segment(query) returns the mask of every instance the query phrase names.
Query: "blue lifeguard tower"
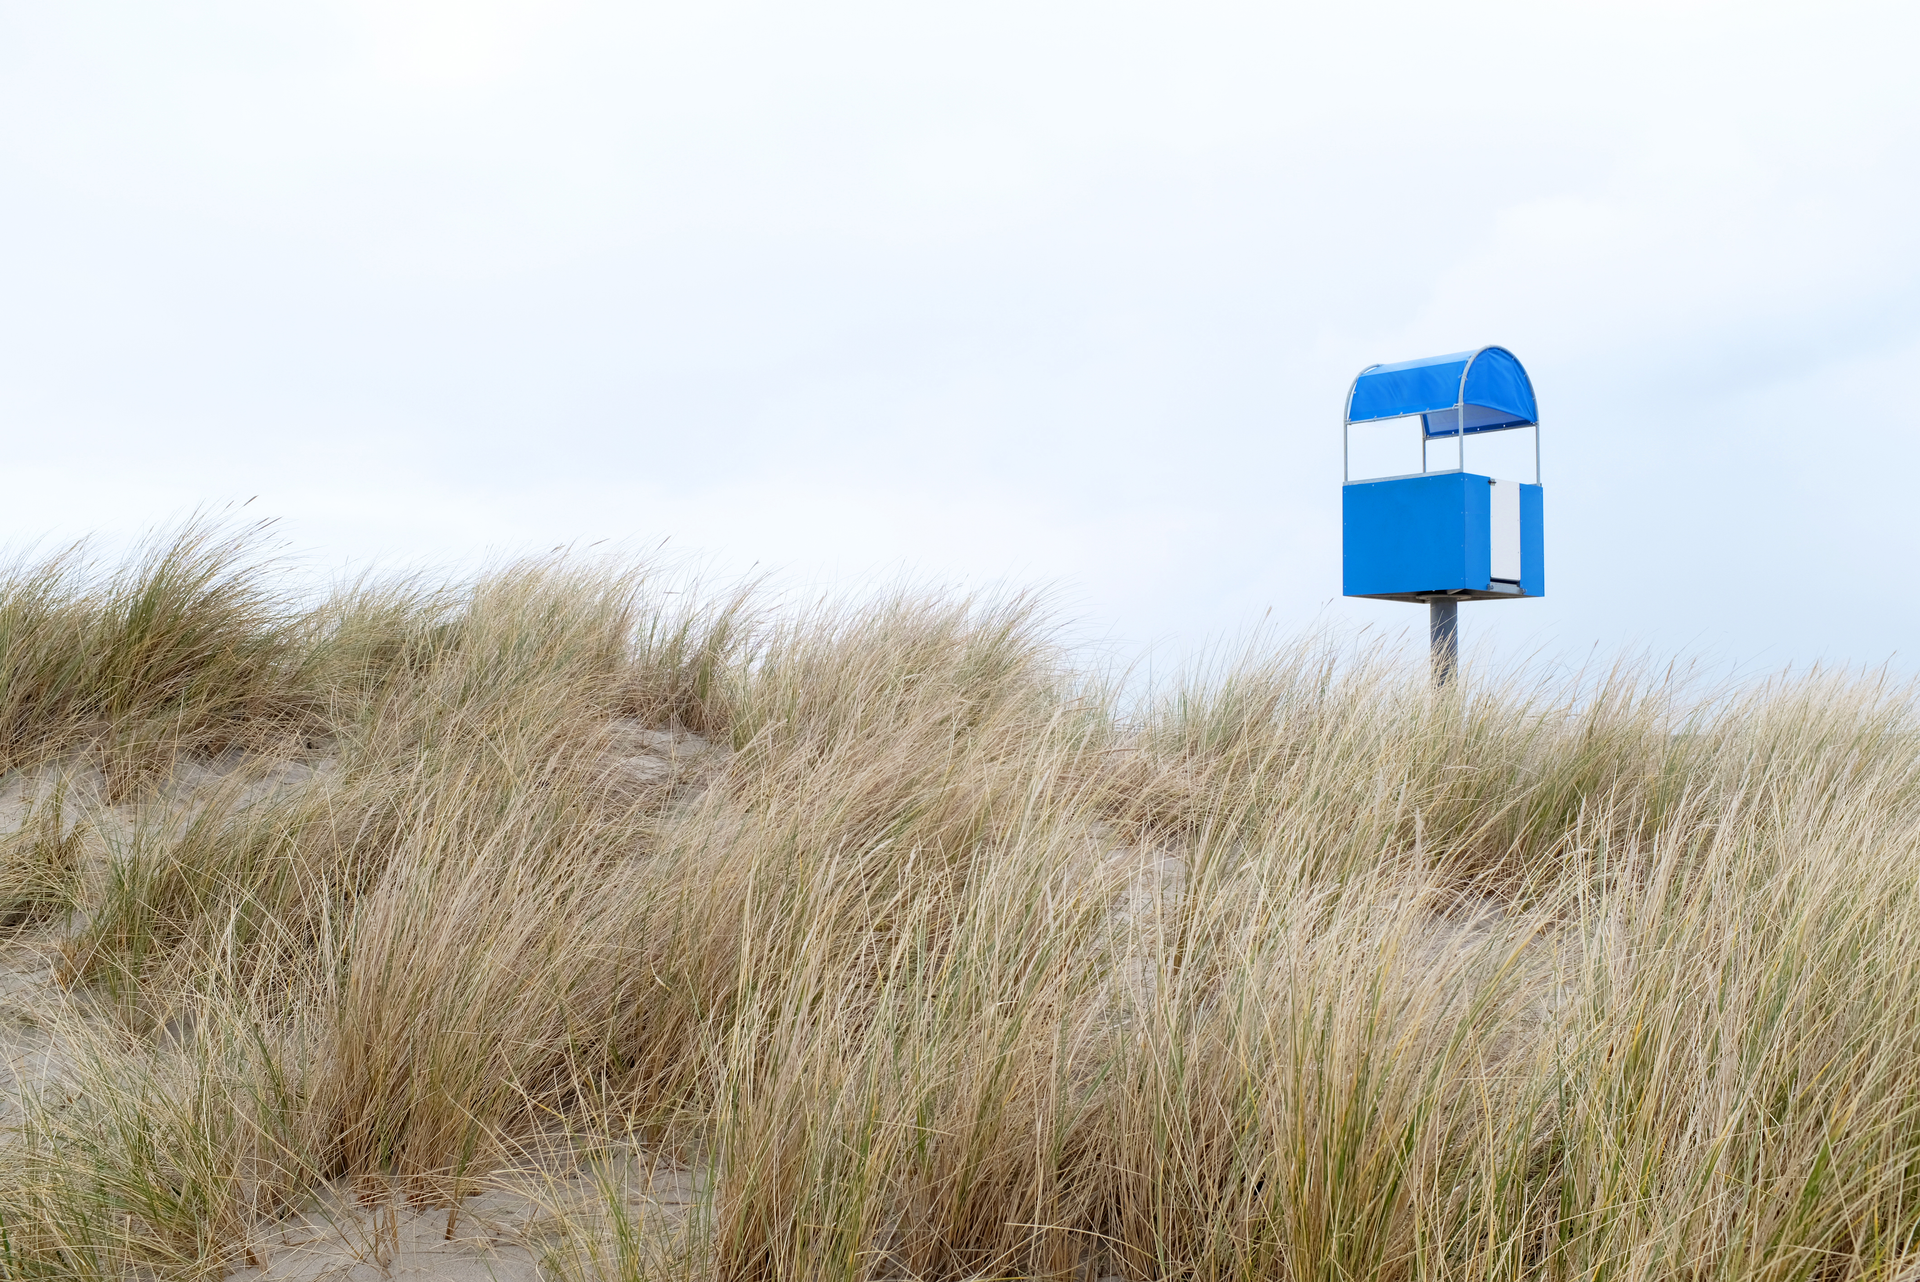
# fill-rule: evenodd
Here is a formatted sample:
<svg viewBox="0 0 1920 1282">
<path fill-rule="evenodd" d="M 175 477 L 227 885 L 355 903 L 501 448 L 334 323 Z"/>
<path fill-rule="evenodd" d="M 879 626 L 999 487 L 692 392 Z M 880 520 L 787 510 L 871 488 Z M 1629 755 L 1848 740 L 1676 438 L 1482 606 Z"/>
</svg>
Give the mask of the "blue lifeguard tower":
<svg viewBox="0 0 1920 1282">
<path fill-rule="evenodd" d="M 1538 414 L 1532 384 L 1520 362 L 1503 347 L 1483 347 L 1475 350 L 1366 368 L 1355 378 L 1349 394 L 1343 428 L 1343 593 L 1350 596 L 1428 604 L 1436 680 L 1447 680 L 1457 656 L 1457 606 L 1460 601 L 1536 598 L 1544 595 L 1543 526 Z M 1352 426 L 1404 418 L 1418 432 L 1421 470 L 1414 473 L 1354 481 L 1352 474 Z M 1465 442 L 1468 436 L 1532 428 L 1534 480 L 1530 483 L 1467 472 Z M 1452 468 L 1428 466 L 1434 442 L 1454 443 Z"/>
</svg>

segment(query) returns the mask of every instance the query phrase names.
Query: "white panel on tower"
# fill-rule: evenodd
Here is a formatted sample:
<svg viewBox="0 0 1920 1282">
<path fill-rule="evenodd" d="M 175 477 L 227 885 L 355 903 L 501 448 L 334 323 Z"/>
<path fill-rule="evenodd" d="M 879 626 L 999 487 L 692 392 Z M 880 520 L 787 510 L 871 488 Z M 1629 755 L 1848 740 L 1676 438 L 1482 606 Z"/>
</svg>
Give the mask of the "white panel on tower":
<svg viewBox="0 0 1920 1282">
<path fill-rule="evenodd" d="M 1490 485 L 1491 551 L 1491 579 L 1518 584 L 1521 578 L 1520 484 L 1514 481 L 1494 480 Z"/>
</svg>

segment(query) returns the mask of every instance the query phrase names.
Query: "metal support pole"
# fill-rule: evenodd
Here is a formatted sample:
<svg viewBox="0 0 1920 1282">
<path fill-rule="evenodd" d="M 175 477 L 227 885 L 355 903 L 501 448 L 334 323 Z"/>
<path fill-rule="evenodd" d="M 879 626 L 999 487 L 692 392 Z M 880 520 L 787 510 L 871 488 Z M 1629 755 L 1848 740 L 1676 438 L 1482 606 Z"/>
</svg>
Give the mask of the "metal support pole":
<svg viewBox="0 0 1920 1282">
<path fill-rule="evenodd" d="M 1453 676 L 1458 654 L 1458 638 L 1457 601 L 1450 597 L 1429 597 L 1430 617 L 1430 636 L 1433 680 L 1436 687 L 1446 686 Z"/>
</svg>

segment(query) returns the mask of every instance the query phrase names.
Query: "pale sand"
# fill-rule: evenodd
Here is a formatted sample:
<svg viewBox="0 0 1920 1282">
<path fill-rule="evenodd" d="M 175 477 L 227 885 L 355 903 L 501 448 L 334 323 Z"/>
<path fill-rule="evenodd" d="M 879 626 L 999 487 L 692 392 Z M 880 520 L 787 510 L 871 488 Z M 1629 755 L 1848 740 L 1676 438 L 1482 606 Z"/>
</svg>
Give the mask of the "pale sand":
<svg viewBox="0 0 1920 1282">
<path fill-rule="evenodd" d="M 697 1197 L 694 1175 L 630 1155 L 615 1161 L 569 1163 L 569 1170 L 528 1170 L 498 1173 L 483 1192 L 461 1200 L 457 1209 L 412 1207 L 399 1198 L 372 1204 L 346 1196 L 338 1186 L 323 1190 L 303 1213 L 258 1229 L 246 1247 L 257 1264 L 228 1273 L 230 1279 L 318 1280 L 331 1279 L 443 1278 L 463 1282 L 489 1278 L 529 1282 L 552 1275 L 541 1266 L 550 1257 L 566 1258 L 578 1272 L 594 1263 L 590 1254 L 596 1245 L 569 1234 L 566 1225 L 592 1233 L 616 1200 L 631 1224 L 640 1226 L 657 1254 L 672 1249 Z"/>
</svg>

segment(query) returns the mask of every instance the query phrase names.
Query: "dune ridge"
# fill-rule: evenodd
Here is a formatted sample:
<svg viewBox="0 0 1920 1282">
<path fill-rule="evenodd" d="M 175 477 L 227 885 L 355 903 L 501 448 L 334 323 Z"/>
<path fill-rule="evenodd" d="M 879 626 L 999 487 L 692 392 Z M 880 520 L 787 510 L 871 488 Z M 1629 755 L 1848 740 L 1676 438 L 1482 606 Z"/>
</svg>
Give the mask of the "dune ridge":
<svg viewBox="0 0 1920 1282">
<path fill-rule="evenodd" d="M 791 607 L 753 590 L 707 591 L 667 567 L 538 558 L 457 583 L 403 575 L 300 598 L 253 531 L 190 524 L 105 567 L 76 549 L 0 573 L 0 1050 L 0 1276 L 856 1279 L 1837 1279 L 1908 1274 L 1920 1225 L 1920 747 L 1913 692 L 1870 675 L 1811 673 L 1703 696 L 1634 664 L 1556 683 L 1466 670 L 1450 688 L 1351 644 L 1259 641 L 1144 698 L 1075 655 L 1036 600 L 913 593 Z"/>
</svg>

